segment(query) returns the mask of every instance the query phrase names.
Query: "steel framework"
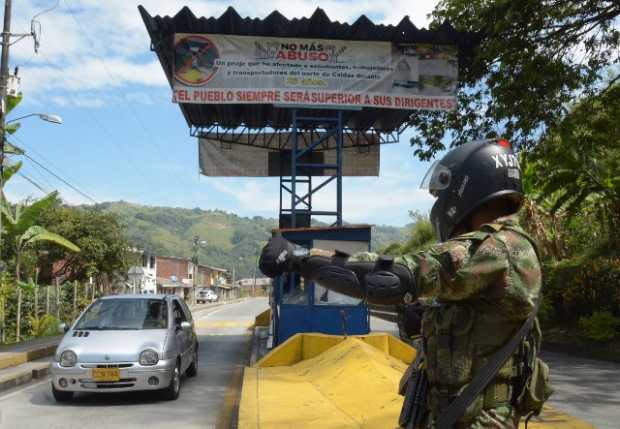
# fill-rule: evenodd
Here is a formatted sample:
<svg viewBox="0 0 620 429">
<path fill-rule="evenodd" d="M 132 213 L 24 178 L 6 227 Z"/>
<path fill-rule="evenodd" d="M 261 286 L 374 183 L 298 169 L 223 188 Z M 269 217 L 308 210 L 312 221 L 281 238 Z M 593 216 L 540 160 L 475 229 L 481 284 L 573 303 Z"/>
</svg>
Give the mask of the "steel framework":
<svg viewBox="0 0 620 429">
<path fill-rule="evenodd" d="M 342 174 L 343 124 L 343 114 L 341 110 L 333 111 L 333 116 L 319 118 L 299 115 L 298 109 L 294 109 L 291 134 L 291 157 L 290 176 L 280 175 L 280 219 L 289 218 L 291 228 L 298 228 L 298 219 L 307 219 L 305 227 L 310 225 L 312 217 L 319 216 L 335 217 L 334 226 L 342 226 Z M 329 211 L 313 210 L 312 199 L 315 194 L 333 181 L 336 181 L 336 209 Z M 336 163 L 313 162 L 311 156 L 314 151 L 319 149 L 325 141 L 332 138 L 336 141 Z M 306 145 L 300 147 L 301 140 L 300 136 L 304 130 L 317 123 L 324 124 L 325 132 L 318 134 L 310 134 L 316 137 Z M 328 170 L 333 172 L 326 176 L 321 176 L 317 183 L 313 183 L 313 173 L 317 170 Z M 286 204 L 288 199 L 291 204 Z"/>
</svg>

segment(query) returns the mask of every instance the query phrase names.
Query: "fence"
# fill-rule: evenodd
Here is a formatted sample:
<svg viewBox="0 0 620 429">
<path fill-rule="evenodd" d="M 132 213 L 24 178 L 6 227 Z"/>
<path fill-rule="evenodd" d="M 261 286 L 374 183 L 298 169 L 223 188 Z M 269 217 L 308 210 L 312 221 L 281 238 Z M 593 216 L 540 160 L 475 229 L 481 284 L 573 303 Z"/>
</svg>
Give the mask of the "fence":
<svg viewBox="0 0 620 429">
<path fill-rule="evenodd" d="M 26 339 L 54 334 L 58 333 L 58 324 L 62 321 L 69 323 L 73 321 L 85 307 L 89 305 L 95 297 L 99 295 L 94 284 L 73 282 L 51 285 L 23 284 L 20 291 L 14 283 L 3 279 L 0 289 L 0 343 L 10 343 Z"/>
</svg>

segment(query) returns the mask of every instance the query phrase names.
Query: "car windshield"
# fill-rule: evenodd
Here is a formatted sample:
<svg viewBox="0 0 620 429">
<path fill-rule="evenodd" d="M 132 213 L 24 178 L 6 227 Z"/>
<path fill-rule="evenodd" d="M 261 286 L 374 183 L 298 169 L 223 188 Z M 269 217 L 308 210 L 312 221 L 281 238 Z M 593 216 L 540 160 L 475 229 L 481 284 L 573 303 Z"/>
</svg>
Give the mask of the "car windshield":
<svg viewBox="0 0 620 429">
<path fill-rule="evenodd" d="M 167 328 L 168 322 L 168 314 L 166 301 L 162 299 L 118 298 L 120 299 L 101 299 L 95 302 L 82 316 L 74 329 L 87 330 L 132 330 L 155 329 L 163 329 Z"/>
</svg>

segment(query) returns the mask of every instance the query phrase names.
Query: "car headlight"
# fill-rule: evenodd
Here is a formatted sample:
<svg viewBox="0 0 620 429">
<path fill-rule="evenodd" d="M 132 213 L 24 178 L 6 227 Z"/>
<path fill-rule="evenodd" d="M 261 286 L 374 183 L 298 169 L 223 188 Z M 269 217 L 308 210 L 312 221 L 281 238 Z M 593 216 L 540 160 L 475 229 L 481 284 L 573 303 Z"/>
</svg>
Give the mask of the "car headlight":
<svg viewBox="0 0 620 429">
<path fill-rule="evenodd" d="M 159 359 L 158 354 L 155 350 L 147 349 L 140 353 L 139 360 L 140 365 L 154 365 L 158 363 Z"/>
<path fill-rule="evenodd" d="M 61 353 L 59 361 L 60 365 L 64 367 L 72 367 L 76 365 L 77 361 L 77 357 L 76 353 L 71 350 L 66 350 Z"/>
</svg>

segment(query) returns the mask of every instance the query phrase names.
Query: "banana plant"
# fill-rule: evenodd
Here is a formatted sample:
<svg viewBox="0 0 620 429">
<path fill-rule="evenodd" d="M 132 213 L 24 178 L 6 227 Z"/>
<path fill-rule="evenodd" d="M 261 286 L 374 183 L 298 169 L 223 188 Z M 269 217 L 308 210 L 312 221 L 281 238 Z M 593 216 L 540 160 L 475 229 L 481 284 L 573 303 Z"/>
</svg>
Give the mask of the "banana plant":
<svg viewBox="0 0 620 429">
<path fill-rule="evenodd" d="M 49 242 L 61 246 L 70 251 L 75 252 L 81 251 L 78 246 L 61 236 L 55 233 L 51 232 L 36 224 L 41 214 L 55 204 L 58 199 L 58 192 L 53 192 L 29 205 L 16 204 L 14 210 L 3 197 L 0 204 L 0 209 L 3 220 L 3 232 L 6 236 L 5 243 L 12 243 L 15 256 L 15 280 L 18 286 L 21 282 L 21 263 L 23 252 L 37 243 L 42 242 Z M 16 338 L 18 342 L 20 338 L 21 306 L 21 301 L 22 295 L 20 286 L 18 288 L 18 298 L 17 321 Z"/>
</svg>

